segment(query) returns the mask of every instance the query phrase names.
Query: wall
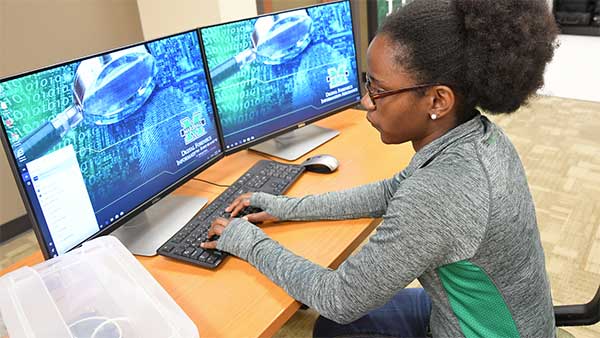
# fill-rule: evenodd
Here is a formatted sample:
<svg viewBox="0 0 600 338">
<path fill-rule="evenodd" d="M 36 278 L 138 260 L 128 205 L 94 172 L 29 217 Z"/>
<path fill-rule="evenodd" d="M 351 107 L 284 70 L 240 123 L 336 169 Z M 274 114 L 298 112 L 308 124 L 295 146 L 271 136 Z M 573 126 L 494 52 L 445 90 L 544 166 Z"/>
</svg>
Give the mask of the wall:
<svg viewBox="0 0 600 338">
<path fill-rule="evenodd" d="M 148 40 L 167 35 L 184 31 L 198 27 L 215 24 L 220 22 L 231 21 L 256 15 L 256 4 L 255 0 L 235 0 L 235 6 L 232 0 L 173 0 L 169 1 L 161 0 L 138 0 L 138 5 L 144 37 Z"/>
<path fill-rule="evenodd" d="M 0 53 L 0 75 L 4 76 L 21 72 L 108 49 L 143 40 L 136 0 L 56 0 L 52 1 L 36 0 L 0 0 L 0 27 L 0 42 L 2 47 Z"/>
<path fill-rule="evenodd" d="M 599 62 L 600 58 L 600 37 L 594 36 L 559 35 L 558 41 L 560 45 L 555 52 L 555 56 L 546 69 L 544 77 L 544 86 L 538 93 L 545 95 L 576 99 L 590 101 L 600 102 L 600 66 Z M 547 0 L 551 8 L 553 4 L 553 0 Z"/>
<path fill-rule="evenodd" d="M 560 45 L 556 51 L 553 59 L 547 67 L 544 78 L 545 84 L 540 93 L 546 95 L 600 102 L 600 37 L 592 36 L 560 35 L 559 38 Z"/>
<path fill-rule="evenodd" d="M 255 0 L 235 0 L 235 6 L 231 0 L 219 0 L 220 20 L 222 22 L 238 20 L 244 18 L 255 16 L 257 15 L 257 9 Z"/>
<path fill-rule="evenodd" d="M 217 1 L 181 0 L 166 1 L 162 0 L 137 0 L 143 33 L 146 40 L 153 39 L 162 36 L 180 32 L 217 21 L 220 16 L 220 10 Z"/>
<path fill-rule="evenodd" d="M 12 174 L 6 158 L 6 155 L 4 151 L 0 151 L 0 225 L 27 213 L 20 198 L 20 196 Z"/>
<path fill-rule="evenodd" d="M 323 2 L 319 0 L 272 0 L 270 2 L 270 6 L 266 6 L 265 10 L 270 10 L 271 12 L 275 12 L 295 8 L 300 7 L 304 7 L 314 5 Z"/>
</svg>

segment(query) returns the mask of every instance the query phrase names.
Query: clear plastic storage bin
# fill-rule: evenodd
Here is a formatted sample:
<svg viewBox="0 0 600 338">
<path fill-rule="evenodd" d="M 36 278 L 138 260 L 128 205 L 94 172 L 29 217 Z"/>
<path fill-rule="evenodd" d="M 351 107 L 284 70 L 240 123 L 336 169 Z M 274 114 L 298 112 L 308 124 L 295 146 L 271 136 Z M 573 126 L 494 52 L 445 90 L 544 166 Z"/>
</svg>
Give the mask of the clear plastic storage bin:
<svg viewBox="0 0 600 338">
<path fill-rule="evenodd" d="M 199 337 L 198 330 L 190 319 L 150 274 L 114 236 L 104 236 L 85 243 L 81 248 L 31 267 L 24 267 L 0 277 L 0 313 L 10 338 L 44 338 L 48 337 L 83 338 L 126 338 L 133 337 L 188 338 Z"/>
</svg>

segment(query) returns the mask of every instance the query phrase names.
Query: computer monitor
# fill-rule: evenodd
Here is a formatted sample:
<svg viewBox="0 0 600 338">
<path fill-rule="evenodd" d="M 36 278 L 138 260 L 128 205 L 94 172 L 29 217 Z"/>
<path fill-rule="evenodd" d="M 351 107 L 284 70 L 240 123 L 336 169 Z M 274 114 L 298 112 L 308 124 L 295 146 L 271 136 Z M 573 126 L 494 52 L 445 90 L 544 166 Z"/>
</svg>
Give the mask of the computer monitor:
<svg viewBox="0 0 600 338">
<path fill-rule="evenodd" d="M 290 160 L 295 159 L 336 135 L 337 131 L 305 125 L 354 105 L 360 101 L 359 80 L 350 1 L 339 1 L 201 28 L 201 38 L 212 85 L 217 113 L 223 133 L 225 152 L 230 153 L 256 145 L 253 149 Z M 283 133 L 301 127 L 305 127 L 280 137 Z"/>
<path fill-rule="evenodd" d="M 201 55 L 198 33 L 194 30 L 0 80 L 0 114 L 2 121 L 1 136 L 4 147 L 45 258 L 63 254 L 87 240 L 111 232 L 131 219 L 127 226 L 119 228 L 117 234 L 134 253 L 150 255 L 182 226 L 206 203 L 206 199 L 183 196 L 163 197 L 224 155 L 223 154 Z"/>
</svg>

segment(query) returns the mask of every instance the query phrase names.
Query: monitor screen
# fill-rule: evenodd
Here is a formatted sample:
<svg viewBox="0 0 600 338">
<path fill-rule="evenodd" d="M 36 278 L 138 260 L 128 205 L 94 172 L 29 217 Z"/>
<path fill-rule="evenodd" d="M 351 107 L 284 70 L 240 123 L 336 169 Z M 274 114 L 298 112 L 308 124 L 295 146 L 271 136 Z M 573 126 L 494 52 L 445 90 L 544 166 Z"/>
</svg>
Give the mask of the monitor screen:
<svg viewBox="0 0 600 338">
<path fill-rule="evenodd" d="M 0 113 L 2 120 L 2 139 L 41 246 L 47 258 L 63 254 L 86 240 L 111 231 L 136 214 L 151 205 L 223 155 L 202 60 L 198 35 L 195 30 L 0 80 Z"/>
<path fill-rule="evenodd" d="M 359 83 L 350 2 L 341 1 L 201 28 L 201 36 L 212 85 L 217 112 L 223 133 L 225 151 L 229 153 L 244 148 L 353 105 L 360 101 Z"/>
</svg>

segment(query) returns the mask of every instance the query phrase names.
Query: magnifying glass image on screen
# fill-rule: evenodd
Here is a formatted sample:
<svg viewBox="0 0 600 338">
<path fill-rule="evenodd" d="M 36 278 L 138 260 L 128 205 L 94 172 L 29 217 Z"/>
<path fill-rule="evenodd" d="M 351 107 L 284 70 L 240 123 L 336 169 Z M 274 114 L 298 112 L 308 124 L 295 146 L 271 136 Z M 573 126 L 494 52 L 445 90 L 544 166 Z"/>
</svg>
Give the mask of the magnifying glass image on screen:
<svg viewBox="0 0 600 338">
<path fill-rule="evenodd" d="M 264 64 L 276 65 L 284 63 L 296 57 L 307 47 L 310 42 L 310 35 L 312 27 L 312 20 L 308 15 L 305 9 L 258 18 L 255 23 L 254 30 L 250 37 L 252 46 L 220 64 L 210 71 L 213 84 L 217 84 L 233 75 L 243 67 L 257 59 Z"/>
<path fill-rule="evenodd" d="M 54 117 L 20 139 L 20 145 L 16 150 L 17 157 L 32 160 L 41 156 L 60 141 L 68 131 L 74 128 L 84 120 L 93 125 L 109 125 L 121 121 L 135 113 L 147 101 L 155 87 L 154 77 L 156 73 L 156 63 L 154 57 L 147 51 L 146 47 L 142 45 L 87 59 L 81 62 L 77 68 L 72 89 L 73 95 L 73 104 Z"/>
</svg>

